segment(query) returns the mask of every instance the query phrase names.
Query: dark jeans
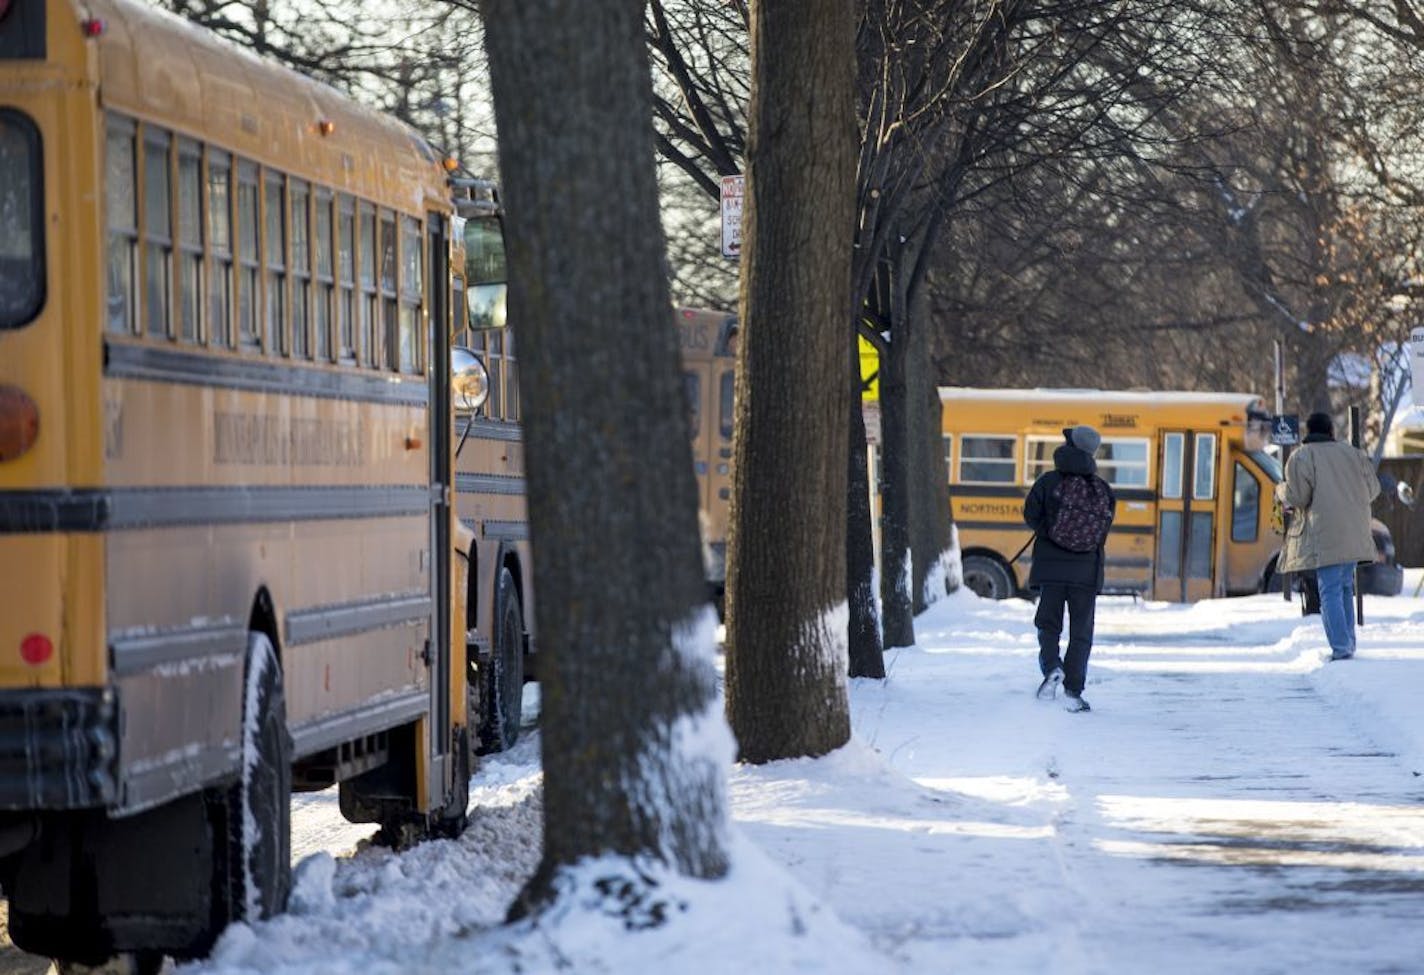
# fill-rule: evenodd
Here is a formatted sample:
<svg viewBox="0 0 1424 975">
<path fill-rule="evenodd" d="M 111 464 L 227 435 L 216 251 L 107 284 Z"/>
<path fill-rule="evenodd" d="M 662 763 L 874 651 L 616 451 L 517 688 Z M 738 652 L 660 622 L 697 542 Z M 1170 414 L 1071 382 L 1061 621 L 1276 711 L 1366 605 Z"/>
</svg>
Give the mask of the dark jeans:
<svg viewBox="0 0 1424 975">
<path fill-rule="evenodd" d="M 1080 695 L 1085 685 L 1087 666 L 1093 640 L 1096 593 L 1093 588 L 1045 582 L 1041 587 L 1035 619 L 1040 647 L 1039 661 L 1041 671 L 1045 676 L 1057 666 L 1063 668 L 1065 691 Z M 1060 661 L 1059 648 L 1065 607 L 1069 618 L 1069 635 L 1066 654 Z"/>
</svg>

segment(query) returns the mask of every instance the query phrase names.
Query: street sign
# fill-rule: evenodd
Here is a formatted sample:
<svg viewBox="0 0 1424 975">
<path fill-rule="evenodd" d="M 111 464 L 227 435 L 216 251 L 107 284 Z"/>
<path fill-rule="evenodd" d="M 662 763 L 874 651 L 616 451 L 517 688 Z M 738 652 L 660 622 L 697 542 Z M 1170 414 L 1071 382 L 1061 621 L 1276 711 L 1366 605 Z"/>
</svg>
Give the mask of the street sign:
<svg viewBox="0 0 1424 975">
<path fill-rule="evenodd" d="M 867 444 L 871 446 L 879 445 L 882 434 L 880 403 L 872 401 L 862 402 L 862 412 L 865 424 Z"/>
<path fill-rule="evenodd" d="M 724 257 L 736 258 L 740 256 L 744 194 L 744 176 L 740 175 L 722 176 L 721 184 L 722 253 Z"/>
<path fill-rule="evenodd" d="M 1272 417 L 1270 443 L 1281 446 L 1291 446 L 1299 444 L 1299 419 L 1297 415 L 1279 414 Z"/>
<path fill-rule="evenodd" d="M 1413 403 L 1418 404 L 1424 404 L 1424 327 L 1416 327 L 1411 330 L 1409 345 L 1409 357 L 1413 390 Z"/>
</svg>

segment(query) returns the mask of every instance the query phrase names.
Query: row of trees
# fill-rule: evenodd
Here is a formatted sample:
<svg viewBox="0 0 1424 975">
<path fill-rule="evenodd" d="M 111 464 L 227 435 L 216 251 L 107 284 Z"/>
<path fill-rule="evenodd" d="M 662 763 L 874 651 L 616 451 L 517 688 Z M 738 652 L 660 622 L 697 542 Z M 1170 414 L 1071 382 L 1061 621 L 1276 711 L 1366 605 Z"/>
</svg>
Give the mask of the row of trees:
<svg viewBox="0 0 1424 975">
<path fill-rule="evenodd" d="M 526 903 L 548 900 L 564 867 L 590 854 L 652 855 L 696 877 L 726 870 L 720 755 L 687 750 L 716 704 L 709 662 L 686 648 L 708 643 L 700 602 L 693 487 L 679 409 L 666 254 L 678 296 L 726 304 L 735 292 L 742 321 L 727 612 L 727 710 L 742 758 L 755 761 L 825 753 L 849 736 L 844 675 L 883 675 L 882 647 L 913 643 L 913 614 L 933 597 L 951 541 L 935 387 L 940 383 L 1269 388 L 1271 340 L 1287 346 L 1296 403 L 1323 406 L 1338 385 L 1341 352 L 1368 358 L 1410 324 L 1418 283 L 1421 171 L 1411 154 L 1424 23 L 1407 0 L 1383 7 L 1360 0 L 918 0 L 590 3 L 520 0 L 413 4 L 397 22 L 422 26 L 375 54 L 355 51 L 390 32 L 357 33 L 336 8 L 321 7 L 330 38 L 263 5 L 224 25 L 232 5 L 172 0 L 182 11 L 270 52 L 289 36 L 294 64 L 381 101 L 450 147 L 485 136 L 465 94 L 480 58 L 442 51 L 439 39 L 472 39 L 475 12 L 486 27 L 511 247 L 511 301 L 522 329 L 530 498 L 545 680 L 546 856 Z M 877 618 L 855 350 L 860 335 L 882 353 L 882 569 Z M 739 285 L 710 250 L 719 175 L 748 173 L 747 225 Z M 657 155 L 664 198 L 684 203 L 659 234 Z"/>
</svg>

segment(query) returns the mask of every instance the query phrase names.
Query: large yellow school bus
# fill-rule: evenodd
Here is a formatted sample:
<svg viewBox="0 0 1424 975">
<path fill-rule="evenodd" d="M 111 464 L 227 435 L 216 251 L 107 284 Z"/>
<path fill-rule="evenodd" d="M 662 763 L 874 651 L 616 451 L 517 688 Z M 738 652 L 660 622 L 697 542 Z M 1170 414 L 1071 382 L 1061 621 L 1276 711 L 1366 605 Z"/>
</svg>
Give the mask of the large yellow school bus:
<svg viewBox="0 0 1424 975">
<path fill-rule="evenodd" d="M 467 643 L 460 550 L 487 579 L 486 553 L 453 518 L 450 344 L 453 304 L 451 261 L 456 211 L 438 155 L 406 127 L 132 0 L 9 0 L 0 3 L 0 883 L 9 901 L 9 935 L 25 950 L 88 964 L 124 951 L 201 955 L 227 922 L 281 910 L 289 882 L 290 791 L 340 785 L 342 812 L 405 834 L 463 829 L 472 755 Z M 480 588 L 479 624 L 488 627 L 489 588 Z"/>
<path fill-rule="evenodd" d="M 679 308 L 675 313 L 681 351 L 684 387 L 699 498 L 699 514 L 705 568 L 710 594 L 717 606 L 722 606 L 726 574 L 726 544 L 730 503 L 737 319 L 733 313 L 703 309 Z"/>
<path fill-rule="evenodd" d="M 1281 538 L 1272 528 L 1271 510 L 1274 486 L 1282 477 L 1277 457 L 1264 451 L 1269 439 L 1269 414 L 1258 397 L 1239 393 L 941 388 L 942 418 L 953 514 L 958 530 L 966 584 L 981 595 L 1004 598 L 1022 591 L 1027 579 L 1032 549 L 1014 559 L 1031 535 L 1022 518 L 1022 503 L 1035 478 L 1053 467 L 1053 451 L 1063 443 L 1063 428 L 1089 424 L 1103 435 L 1097 458 L 1099 473 L 1114 486 L 1119 509 L 1106 549 L 1106 589 L 1160 600 L 1185 601 L 1262 591 L 1271 585 Z"/>
<path fill-rule="evenodd" d="M 497 192 L 488 181 L 461 185 L 457 200 L 459 233 L 454 285 L 457 358 L 482 376 L 484 399 L 476 405 L 456 396 L 456 512 L 470 536 L 459 547 L 469 569 L 465 591 L 468 686 L 480 750 L 487 752 L 501 751 L 518 740 L 523 684 L 535 676 L 532 570 L 524 472 L 524 454 L 514 330 L 507 324 L 505 250 Z"/>
</svg>

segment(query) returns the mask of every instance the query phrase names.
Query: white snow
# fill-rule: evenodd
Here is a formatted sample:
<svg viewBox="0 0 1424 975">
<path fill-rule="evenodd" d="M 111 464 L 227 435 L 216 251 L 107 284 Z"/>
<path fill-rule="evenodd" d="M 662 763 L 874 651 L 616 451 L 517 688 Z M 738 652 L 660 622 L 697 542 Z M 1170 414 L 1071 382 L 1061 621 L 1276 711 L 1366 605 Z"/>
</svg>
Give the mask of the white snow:
<svg viewBox="0 0 1424 975">
<path fill-rule="evenodd" d="M 459 840 L 428 843 L 400 855 L 369 847 L 350 853 L 323 818 L 315 828 L 333 844 L 302 861 L 289 915 L 229 930 L 200 971 L 215 973 L 555 972 L 626 973 L 1174 973 L 1404 972 L 1424 969 L 1424 598 L 1411 596 L 1422 573 L 1410 569 L 1404 597 L 1367 597 L 1357 659 L 1330 663 L 1319 621 L 1277 595 L 1179 605 L 1102 599 L 1087 689 L 1093 712 L 1079 715 L 1033 698 L 1038 676 L 1031 603 L 982 601 L 963 588 L 916 619 L 918 646 L 886 654 L 888 679 L 851 682 L 853 742 L 826 757 L 728 768 L 732 869 L 721 881 L 689 881 L 648 862 L 593 861 L 572 872 L 560 909 L 533 922 L 504 924 L 504 910 L 538 861 L 541 823 L 537 730 L 529 727 L 513 751 L 486 761 L 472 786 L 471 829 Z"/>
</svg>

